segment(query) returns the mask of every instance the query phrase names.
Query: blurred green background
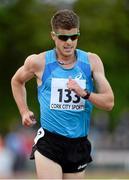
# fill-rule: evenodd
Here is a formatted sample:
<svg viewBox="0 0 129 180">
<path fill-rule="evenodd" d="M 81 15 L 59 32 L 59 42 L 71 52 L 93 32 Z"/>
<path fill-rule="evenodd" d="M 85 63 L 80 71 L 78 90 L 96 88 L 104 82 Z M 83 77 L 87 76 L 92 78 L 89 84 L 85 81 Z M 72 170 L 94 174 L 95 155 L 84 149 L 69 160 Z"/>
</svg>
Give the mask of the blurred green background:
<svg viewBox="0 0 129 180">
<path fill-rule="evenodd" d="M 78 45 L 78 48 L 91 52 L 97 53 L 101 58 L 104 64 L 106 75 L 113 89 L 115 96 L 115 107 L 109 114 L 109 130 L 113 131 L 119 122 L 121 114 L 129 111 L 129 35 L 129 0 L 89 0 L 91 1 L 78 0 L 68 7 L 72 8 L 80 17 L 81 26 L 80 29 L 81 34 Z M 51 27 L 50 26 L 50 20 L 54 12 L 61 7 L 57 5 L 45 4 L 37 0 L 12 0 L 10 1 L 4 0 L 0 2 L 0 80 L 1 84 L 0 89 L 0 132 L 4 133 L 8 132 L 10 125 L 16 123 L 20 117 L 12 95 L 10 84 L 11 78 L 15 72 L 24 62 L 25 58 L 31 54 L 36 54 L 54 47 L 53 43 L 50 36 Z M 30 107 L 39 118 L 39 110 L 38 103 L 36 99 L 36 84 L 34 79 L 31 82 L 27 83 L 28 95 L 28 103 Z M 99 110 L 95 109 L 94 114 L 98 113 Z"/>
<path fill-rule="evenodd" d="M 5 148 L 11 150 L 12 156 L 9 154 L 5 156 L 6 167 L 4 177 L 9 171 L 8 163 L 9 157 L 14 157 L 10 166 L 10 171 L 17 172 L 29 172 L 29 177 L 33 178 L 35 176 L 33 163 L 29 161 L 29 155 L 35 133 L 35 128 L 26 129 L 21 127 L 21 119 L 16 105 L 13 98 L 11 90 L 11 79 L 16 71 L 24 62 L 27 56 L 45 51 L 54 47 L 54 43 L 51 39 L 50 33 L 51 31 L 50 20 L 52 16 L 58 9 L 67 8 L 73 9 L 78 14 L 80 18 L 81 25 L 80 29 L 81 35 L 79 39 L 78 46 L 80 49 L 98 54 L 102 60 L 105 68 L 105 74 L 111 85 L 115 96 L 115 106 L 111 112 L 106 112 L 95 108 L 93 112 L 91 123 L 91 134 L 89 135 L 93 148 L 93 152 L 94 165 L 89 167 L 91 172 L 88 177 L 96 178 L 101 176 L 101 178 L 117 178 L 129 178 L 129 140 L 128 142 L 129 133 L 128 129 L 129 125 L 129 45 L 129 0 L 45 0 L 0 0 L 0 84 L 0 156 L 0 178 L 2 177 L 3 167 L 2 161 L 3 157 L 2 150 Z M 39 120 L 39 105 L 36 97 L 37 93 L 37 87 L 35 79 L 34 79 L 26 84 L 28 101 L 28 104 L 31 110 L 35 113 L 38 120 Z M 104 167 L 109 167 L 107 168 L 113 172 L 104 172 Z M 97 172 L 92 171 L 95 167 Z M 12 177 L 17 179 L 17 175 L 16 175 Z M 99 172 L 98 166 L 101 168 Z M 11 174 L 7 174 L 10 178 Z M 21 178 L 23 178 L 23 174 L 21 174 Z M 4 140 L 1 135 L 5 137 Z"/>
</svg>

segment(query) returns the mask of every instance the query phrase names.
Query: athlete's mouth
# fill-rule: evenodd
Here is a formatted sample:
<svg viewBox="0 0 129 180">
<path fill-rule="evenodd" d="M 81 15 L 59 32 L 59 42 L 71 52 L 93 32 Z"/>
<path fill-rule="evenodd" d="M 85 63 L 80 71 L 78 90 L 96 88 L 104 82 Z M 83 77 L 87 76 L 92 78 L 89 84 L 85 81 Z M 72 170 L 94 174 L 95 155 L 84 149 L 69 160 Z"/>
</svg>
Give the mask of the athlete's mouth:
<svg viewBox="0 0 129 180">
<path fill-rule="evenodd" d="M 72 47 L 64 47 L 64 51 L 65 50 L 69 51 L 73 49 Z"/>
</svg>

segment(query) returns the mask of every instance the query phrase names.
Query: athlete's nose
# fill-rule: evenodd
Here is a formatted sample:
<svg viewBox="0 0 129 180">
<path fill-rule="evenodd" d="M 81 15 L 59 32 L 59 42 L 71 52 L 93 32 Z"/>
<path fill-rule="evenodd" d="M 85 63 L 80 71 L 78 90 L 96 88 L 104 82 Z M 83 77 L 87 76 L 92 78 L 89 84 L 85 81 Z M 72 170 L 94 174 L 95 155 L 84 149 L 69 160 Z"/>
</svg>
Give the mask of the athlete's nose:
<svg viewBox="0 0 129 180">
<path fill-rule="evenodd" d="M 71 38 L 67 38 L 69 39 L 65 42 L 72 42 Z"/>
</svg>

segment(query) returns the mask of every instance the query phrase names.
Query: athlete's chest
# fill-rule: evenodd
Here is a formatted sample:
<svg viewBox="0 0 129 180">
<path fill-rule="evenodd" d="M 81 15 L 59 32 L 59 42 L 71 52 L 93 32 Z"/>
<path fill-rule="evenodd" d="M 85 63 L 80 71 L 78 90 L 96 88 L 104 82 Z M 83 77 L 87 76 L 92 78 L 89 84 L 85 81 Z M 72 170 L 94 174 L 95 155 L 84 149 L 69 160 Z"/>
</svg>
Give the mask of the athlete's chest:
<svg viewBox="0 0 129 180">
<path fill-rule="evenodd" d="M 45 84 L 45 89 L 50 92 L 50 109 L 61 110 L 84 110 L 85 106 L 85 101 L 81 98 L 74 92 L 69 90 L 67 86 L 67 85 L 69 78 L 75 79 L 78 84 L 84 89 L 86 88 L 86 83 L 87 81 L 85 75 L 77 68 L 75 68 L 73 69 L 68 70 L 64 69 L 58 69 L 52 72 L 50 77 L 47 80 Z"/>
</svg>

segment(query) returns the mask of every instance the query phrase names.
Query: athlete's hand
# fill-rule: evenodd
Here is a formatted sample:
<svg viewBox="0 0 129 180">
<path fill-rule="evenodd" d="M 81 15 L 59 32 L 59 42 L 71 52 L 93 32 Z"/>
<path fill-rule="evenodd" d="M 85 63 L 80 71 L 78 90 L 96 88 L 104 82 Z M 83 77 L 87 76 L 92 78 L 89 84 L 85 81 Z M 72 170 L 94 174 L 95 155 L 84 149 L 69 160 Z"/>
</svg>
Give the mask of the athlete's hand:
<svg viewBox="0 0 129 180">
<path fill-rule="evenodd" d="M 35 123 L 36 125 L 36 119 L 33 112 L 31 111 L 27 111 L 23 113 L 22 116 L 22 124 L 27 127 L 30 127 L 34 125 Z"/>
<path fill-rule="evenodd" d="M 76 80 L 72 79 L 70 76 L 67 84 L 67 86 L 70 91 L 74 91 L 78 96 L 82 97 L 86 94 L 85 93 L 84 89 L 80 87 L 78 83 L 77 84 Z"/>
</svg>

